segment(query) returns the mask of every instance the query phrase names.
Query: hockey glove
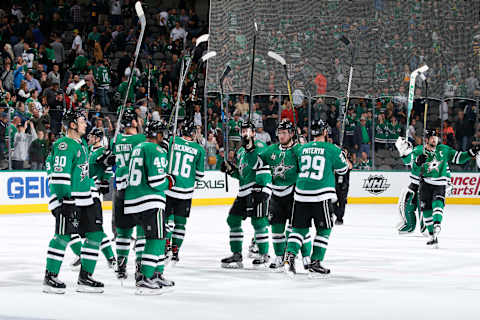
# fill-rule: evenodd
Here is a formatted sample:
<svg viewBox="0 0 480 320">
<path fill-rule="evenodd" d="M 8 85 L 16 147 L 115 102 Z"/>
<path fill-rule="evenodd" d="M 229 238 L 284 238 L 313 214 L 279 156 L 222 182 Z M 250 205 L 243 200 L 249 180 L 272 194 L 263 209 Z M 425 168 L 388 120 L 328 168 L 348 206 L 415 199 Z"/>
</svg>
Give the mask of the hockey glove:
<svg viewBox="0 0 480 320">
<path fill-rule="evenodd" d="M 225 162 L 222 162 L 221 167 L 221 171 L 225 173 L 226 173 L 231 176 L 236 173 L 238 173 L 238 169 L 234 164 L 229 161 Z"/>
<path fill-rule="evenodd" d="M 255 185 L 252 189 L 252 193 L 254 205 L 255 206 L 266 201 L 270 198 L 270 194 L 265 191 L 266 187 L 263 187 L 259 185 Z"/>
<path fill-rule="evenodd" d="M 475 145 L 471 147 L 468 151 L 469 155 L 473 158 L 474 158 L 478 155 L 480 154 L 480 145 Z"/>
<path fill-rule="evenodd" d="M 396 140 L 395 145 L 399 153 L 402 158 L 408 156 L 413 150 L 413 148 L 410 142 L 408 141 L 403 137 L 398 137 L 397 142 Z"/>
<path fill-rule="evenodd" d="M 109 193 L 109 181 L 103 180 L 103 182 L 102 180 L 98 186 L 98 189 L 100 193 L 104 195 Z"/>
<path fill-rule="evenodd" d="M 111 151 L 107 149 L 97 158 L 96 162 L 100 165 L 105 168 L 113 166 L 115 163 L 115 155 L 113 155 Z"/>
<path fill-rule="evenodd" d="M 78 228 L 79 218 L 79 214 L 78 209 L 75 204 L 75 200 L 72 198 L 64 198 L 61 202 L 60 210 L 60 214 L 68 219 L 74 227 Z"/>
<path fill-rule="evenodd" d="M 168 175 L 167 173 L 166 178 L 168 182 L 168 190 L 171 190 L 175 184 L 175 179 L 173 175 Z"/>
<path fill-rule="evenodd" d="M 416 159 L 416 165 L 420 167 L 425 163 L 427 159 L 427 155 L 425 154 L 420 154 Z"/>
</svg>

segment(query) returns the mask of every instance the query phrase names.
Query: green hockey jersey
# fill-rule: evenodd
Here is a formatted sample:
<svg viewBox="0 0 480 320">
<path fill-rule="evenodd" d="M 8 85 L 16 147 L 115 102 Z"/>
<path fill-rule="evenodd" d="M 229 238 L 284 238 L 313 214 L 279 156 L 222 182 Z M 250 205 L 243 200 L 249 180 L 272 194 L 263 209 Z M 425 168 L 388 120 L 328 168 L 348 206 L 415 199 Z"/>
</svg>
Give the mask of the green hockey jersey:
<svg viewBox="0 0 480 320">
<path fill-rule="evenodd" d="M 59 202 L 64 198 L 72 197 L 75 201 L 76 205 L 81 207 L 93 204 L 92 196 L 90 190 L 91 184 L 89 176 L 88 148 L 83 140 L 77 140 L 67 137 L 62 137 L 53 144 L 50 160 L 50 183 L 49 185 L 51 194 L 56 196 Z"/>
<path fill-rule="evenodd" d="M 89 174 L 91 181 L 91 187 L 92 197 L 95 198 L 101 199 L 101 195 L 99 192 L 99 187 L 102 181 L 110 181 L 113 174 L 111 167 L 106 168 L 97 163 L 97 159 L 102 155 L 105 149 L 104 147 L 100 147 L 96 148 L 92 146 L 90 147 L 89 166 Z"/>
<path fill-rule="evenodd" d="M 231 176 L 239 180 L 239 190 L 238 197 L 247 197 L 252 191 L 252 187 L 257 184 L 263 187 L 262 191 L 271 194 L 271 178 L 270 169 L 268 165 L 264 163 L 258 155 L 266 146 L 266 144 L 259 140 L 255 140 L 255 149 L 249 152 L 246 152 L 245 148 L 241 147 L 236 154 L 236 160 L 238 171 Z"/>
<path fill-rule="evenodd" d="M 415 147 L 410 155 L 402 158 L 403 162 L 407 165 L 411 165 L 412 169 L 410 175 L 410 181 L 415 184 L 420 184 L 420 175 L 422 175 L 425 182 L 432 185 L 447 185 L 450 179 L 451 175 L 449 167 L 449 163 L 458 164 L 463 164 L 467 162 L 471 159 L 470 155 L 466 152 L 457 151 L 449 146 L 440 143 L 433 152 L 425 149 L 427 156 L 427 161 L 420 167 L 416 165 L 416 158 L 424 152 L 423 145 L 419 145 Z"/>
<path fill-rule="evenodd" d="M 125 195 L 124 210 L 125 214 L 130 214 L 139 213 L 153 209 L 165 209 L 165 192 L 168 188 L 169 183 L 166 178 L 168 163 L 168 153 L 160 146 L 151 142 L 142 142 L 135 147 L 132 151 L 128 177 L 128 185 L 125 191 Z"/>
<path fill-rule="evenodd" d="M 290 195 L 293 191 L 297 178 L 298 173 L 297 170 L 297 161 L 296 152 L 301 146 L 300 144 L 296 144 L 289 148 L 285 148 L 280 144 L 273 144 L 262 150 L 259 155 L 264 164 L 268 165 L 270 167 L 272 178 L 272 184 L 271 186 L 273 195 L 280 197 Z"/>
<path fill-rule="evenodd" d="M 50 191 L 50 195 L 49 199 L 48 210 L 52 211 L 58 207 L 60 206 L 60 201 L 59 203 L 58 198 L 52 189 L 52 188 L 49 187 Z M 52 169 L 52 153 L 50 152 L 47 157 L 46 160 L 46 169 L 47 177 L 49 181 L 49 185 L 50 184 Z"/>
<path fill-rule="evenodd" d="M 96 73 L 96 80 L 99 87 L 107 87 L 109 86 L 111 82 L 110 73 L 107 67 L 103 66 L 101 66 L 97 68 Z"/>
<path fill-rule="evenodd" d="M 127 187 L 127 182 L 129 171 L 128 171 L 131 152 L 135 146 L 142 142 L 144 142 L 146 139 L 145 135 L 141 134 L 131 135 L 123 134 L 119 134 L 117 137 L 116 143 L 114 147 L 113 152 L 116 157 L 116 165 L 115 176 L 116 188 L 118 191 L 123 190 Z"/>
<path fill-rule="evenodd" d="M 348 172 L 348 165 L 346 160 L 340 149 L 333 144 L 326 142 L 318 142 L 314 141 L 301 146 L 297 152 L 297 158 L 299 169 L 298 177 L 296 184 L 294 197 L 295 201 L 306 202 L 317 202 L 331 199 L 334 203 L 337 199 L 335 188 L 335 173 L 342 176 Z"/>
<path fill-rule="evenodd" d="M 200 180 L 204 177 L 205 159 L 205 149 L 196 142 L 186 140 L 181 137 L 175 137 L 175 142 L 173 152 L 172 149 L 172 143 L 173 139 L 171 139 L 169 149 L 174 154 L 169 154 L 169 160 L 172 159 L 171 166 L 172 170 L 171 174 L 175 177 L 175 184 L 171 190 L 166 191 L 166 195 L 170 196 L 177 199 L 191 199 L 193 195 L 196 180 Z"/>
</svg>

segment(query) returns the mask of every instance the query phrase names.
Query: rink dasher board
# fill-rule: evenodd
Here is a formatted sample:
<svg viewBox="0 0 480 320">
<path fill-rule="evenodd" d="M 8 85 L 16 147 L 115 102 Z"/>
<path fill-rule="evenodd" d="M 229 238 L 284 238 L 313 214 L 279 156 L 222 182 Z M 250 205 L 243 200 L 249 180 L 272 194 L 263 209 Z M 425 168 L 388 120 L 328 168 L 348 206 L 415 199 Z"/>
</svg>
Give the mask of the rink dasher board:
<svg viewBox="0 0 480 320">
<path fill-rule="evenodd" d="M 47 207 L 49 196 L 48 179 L 46 173 L 42 171 L 5 171 L 0 176 L 0 214 L 31 213 L 45 213 L 49 211 Z M 409 183 L 408 172 L 378 171 L 351 171 L 348 203 L 353 204 L 392 204 L 397 203 L 401 190 L 407 187 Z M 203 180 L 197 183 L 192 202 L 193 206 L 231 205 L 238 191 L 238 180 L 228 177 L 229 192 L 225 191 L 225 174 L 218 171 L 207 171 Z M 447 199 L 447 204 L 472 204 L 480 205 L 480 173 L 452 173 L 452 188 L 451 195 Z M 111 201 L 103 201 L 104 210 L 111 210 L 112 206 Z"/>
</svg>

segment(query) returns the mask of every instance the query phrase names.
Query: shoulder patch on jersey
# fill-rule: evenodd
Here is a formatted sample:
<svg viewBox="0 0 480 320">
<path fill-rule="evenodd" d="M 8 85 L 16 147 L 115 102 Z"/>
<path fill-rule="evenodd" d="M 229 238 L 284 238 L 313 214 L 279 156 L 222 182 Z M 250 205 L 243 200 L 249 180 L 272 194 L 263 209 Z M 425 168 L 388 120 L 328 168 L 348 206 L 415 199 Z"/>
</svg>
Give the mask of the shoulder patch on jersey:
<svg viewBox="0 0 480 320">
<path fill-rule="evenodd" d="M 57 172 L 62 172 L 63 168 L 61 167 L 54 167 L 54 171 Z"/>
<path fill-rule="evenodd" d="M 62 151 L 67 150 L 68 146 L 69 145 L 65 142 L 61 142 L 58 146 L 58 149 Z"/>
</svg>

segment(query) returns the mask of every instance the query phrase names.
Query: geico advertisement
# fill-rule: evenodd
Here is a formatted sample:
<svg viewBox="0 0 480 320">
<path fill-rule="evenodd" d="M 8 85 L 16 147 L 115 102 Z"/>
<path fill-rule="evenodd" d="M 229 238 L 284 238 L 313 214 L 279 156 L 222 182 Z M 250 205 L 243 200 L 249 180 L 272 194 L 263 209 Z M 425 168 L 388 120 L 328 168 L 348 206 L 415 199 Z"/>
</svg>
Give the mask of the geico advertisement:
<svg viewBox="0 0 480 320">
<path fill-rule="evenodd" d="M 2 172 L 0 175 L 0 198 L 2 204 L 35 204 L 48 203 L 48 199 L 50 194 L 46 172 L 22 171 L 23 172 Z"/>
</svg>

